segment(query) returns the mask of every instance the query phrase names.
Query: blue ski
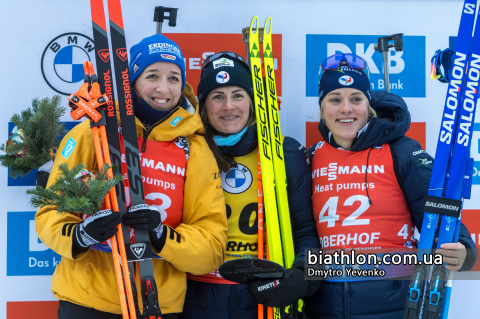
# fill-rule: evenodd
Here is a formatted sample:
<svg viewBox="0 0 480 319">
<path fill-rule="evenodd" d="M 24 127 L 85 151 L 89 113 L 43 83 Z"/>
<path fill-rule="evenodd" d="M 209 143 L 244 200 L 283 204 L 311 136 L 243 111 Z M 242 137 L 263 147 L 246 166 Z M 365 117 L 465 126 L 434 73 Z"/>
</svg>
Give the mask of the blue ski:
<svg viewBox="0 0 480 319">
<path fill-rule="evenodd" d="M 461 211 L 462 186 L 466 170 L 475 110 L 479 71 L 474 64 L 478 63 L 476 56 L 480 51 L 473 51 L 470 57 L 468 75 L 466 72 L 473 27 L 475 20 L 476 0 L 465 0 L 462 13 L 455 51 L 452 73 L 448 87 L 434 163 L 428 195 L 425 199 L 424 215 L 418 252 L 418 260 L 423 261 L 423 256 L 432 253 L 440 213 L 442 219 L 437 247 L 444 243 L 453 242 L 456 228 L 460 226 L 459 218 Z M 444 293 L 446 270 L 443 265 L 435 266 L 433 270 L 430 284 L 428 286 L 428 278 L 430 270 L 428 265 L 417 265 L 412 276 L 405 312 L 405 319 L 420 318 L 422 306 L 424 302 L 424 318 L 439 318 Z M 448 209 L 437 209 L 444 206 Z M 480 50 L 479 45 L 474 46 Z"/>
</svg>

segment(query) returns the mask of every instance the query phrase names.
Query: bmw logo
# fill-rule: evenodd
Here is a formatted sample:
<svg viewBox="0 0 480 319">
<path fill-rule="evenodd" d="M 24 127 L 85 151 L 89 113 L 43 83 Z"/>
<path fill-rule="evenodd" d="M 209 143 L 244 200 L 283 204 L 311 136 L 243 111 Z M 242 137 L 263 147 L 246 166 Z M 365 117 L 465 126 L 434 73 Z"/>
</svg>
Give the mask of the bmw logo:
<svg viewBox="0 0 480 319">
<path fill-rule="evenodd" d="M 55 91 L 65 96 L 77 91 L 84 78 L 83 61 L 91 61 L 95 64 L 94 57 L 95 53 L 93 40 L 83 34 L 77 33 L 65 33 L 53 39 L 46 47 L 43 53 L 41 61 L 41 67 L 43 76 L 48 85 Z"/>
<path fill-rule="evenodd" d="M 245 166 L 241 164 L 237 164 L 237 167 L 231 169 L 230 172 L 226 173 L 222 171 L 221 176 L 223 189 L 227 192 L 233 194 L 239 194 L 249 189 L 252 183 L 252 174 L 250 170 Z"/>
</svg>

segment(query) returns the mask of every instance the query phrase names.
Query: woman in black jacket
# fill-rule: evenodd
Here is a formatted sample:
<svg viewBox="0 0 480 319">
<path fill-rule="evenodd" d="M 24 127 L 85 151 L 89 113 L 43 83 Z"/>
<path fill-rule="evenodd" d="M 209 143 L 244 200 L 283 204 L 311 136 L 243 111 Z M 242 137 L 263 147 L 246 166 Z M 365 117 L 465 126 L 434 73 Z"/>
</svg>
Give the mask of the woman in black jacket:
<svg viewBox="0 0 480 319">
<path fill-rule="evenodd" d="M 319 98 L 321 118 L 319 130 L 324 140 L 308 150 L 312 157 L 313 194 L 312 199 L 317 228 L 323 251 L 332 252 L 341 249 L 367 253 L 372 249 L 394 249 L 399 252 L 413 248 L 413 238 L 414 226 L 421 229 L 424 214 L 422 207 L 423 197 L 428 191 L 433 164 L 433 158 L 421 148 L 418 142 L 404 136 L 410 125 L 410 115 L 402 98 L 386 92 L 371 92 L 366 62 L 360 57 L 350 54 L 339 54 L 327 58 L 322 64 L 322 71 L 319 83 Z M 376 319 L 403 318 L 409 284 L 413 266 L 396 268 L 391 274 L 379 279 L 388 278 L 392 280 L 377 280 L 370 278 L 364 281 L 323 281 L 320 289 L 306 300 L 307 315 L 311 318 L 362 318 Z M 458 243 L 443 244 L 437 252 L 442 254 L 449 270 L 468 270 L 472 268 L 477 257 L 475 247 L 467 229 L 462 223 Z"/>
<path fill-rule="evenodd" d="M 241 258 L 256 258 L 258 241 L 257 228 L 258 186 L 257 182 L 258 168 L 258 147 L 255 114 L 253 107 L 253 90 L 250 70 L 243 58 L 237 54 L 230 52 L 221 52 L 207 58 L 203 66 L 197 94 L 200 105 L 200 112 L 205 128 L 205 137 L 218 163 L 227 207 L 228 231 L 226 261 Z M 287 181 L 287 188 L 295 252 L 295 258 L 292 268 L 287 269 L 287 274 L 278 287 L 250 295 L 247 285 L 238 285 L 224 279 L 216 272 L 202 276 L 189 276 L 185 304 L 182 318 L 251 319 L 258 317 L 257 302 L 269 306 L 287 306 L 299 299 L 311 294 L 318 288 L 319 281 L 304 281 L 304 249 L 309 248 L 319 248 L 319 243 L 312 212 L 310 166 L 306 149 L 293 139 L 286 136 L 283 142 Z M 258 281 L 249 285 L 259 285 Z"/>
</svg>

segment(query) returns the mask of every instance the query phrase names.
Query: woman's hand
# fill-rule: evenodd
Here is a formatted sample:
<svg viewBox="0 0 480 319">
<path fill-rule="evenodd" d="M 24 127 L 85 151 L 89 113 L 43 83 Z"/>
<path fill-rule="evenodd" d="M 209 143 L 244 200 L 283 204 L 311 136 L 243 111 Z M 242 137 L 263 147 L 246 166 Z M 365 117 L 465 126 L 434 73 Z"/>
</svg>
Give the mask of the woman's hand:
<svg viewBox="0 0 480 319">
<path fill-rule="evenodd" d="M 443 261 L 447 264 L 445 269 L 452 271 L 458 271 L 463 265 L 465 261 L 467 254 L 466 248 L 462 243 L 458 242 L 459 243 L 445 243 L 440 246 L 442 248 L 435 251 L 443 256 Z"/>
</svg>

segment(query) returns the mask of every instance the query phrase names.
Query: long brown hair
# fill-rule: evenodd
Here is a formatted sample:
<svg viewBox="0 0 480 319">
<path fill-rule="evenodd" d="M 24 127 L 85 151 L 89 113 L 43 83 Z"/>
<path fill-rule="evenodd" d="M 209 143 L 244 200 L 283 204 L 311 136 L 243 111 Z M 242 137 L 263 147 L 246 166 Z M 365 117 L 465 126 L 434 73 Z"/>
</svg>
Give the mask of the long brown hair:
<svg viewBox="0 0 480 319">
<path fill-rule="evenodd" d="M 235 165 L 235 160 L 233 154 L 223 154 L 218 146 L 215 142 L 213 138 L 217 132 L 209 122 L 208 119 L 207 109 L 206 108 L 205 103 L 199 105 L 199 111 L 201 119 L 205 129 L 204 137 L 216 160 L 218 166 L 220 170 L 225 172 L 229 172 L 231 168 Z M 256 124 L 256 120 L 255 111 L 253 105 L 253 101 L 250 101 L 249 118 L 246 124 L 246 127 Z"/>
</svg>

